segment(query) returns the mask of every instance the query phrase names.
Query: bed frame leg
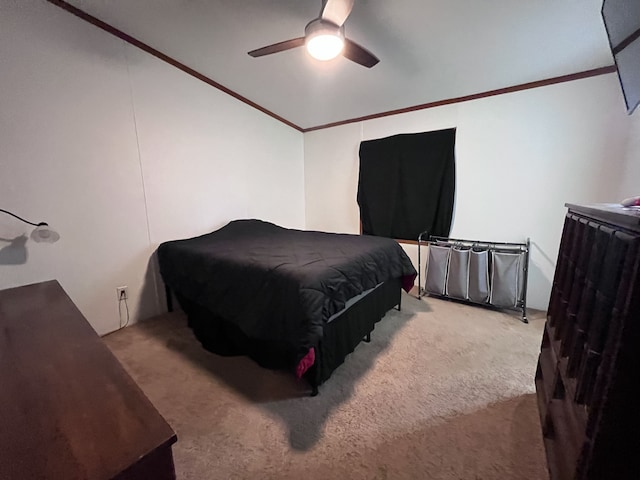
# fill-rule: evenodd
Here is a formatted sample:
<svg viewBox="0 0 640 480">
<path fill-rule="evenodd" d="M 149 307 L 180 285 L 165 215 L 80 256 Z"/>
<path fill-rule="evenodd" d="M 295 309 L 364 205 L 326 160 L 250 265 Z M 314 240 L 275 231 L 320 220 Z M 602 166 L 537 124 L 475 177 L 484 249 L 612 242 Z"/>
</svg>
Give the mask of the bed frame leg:
<svg viewBox="0 0 640 480">
<path fill-rule="evenodd" d="M 397 309 L 399 311 L 401 311 L 401 300 L 402 296 L 400 296 L 400 298 L 398 302 Z"/>
<path fill-rule="evenodd" d="M 369 333 L 364 337 L 363 341 L 367 343 L 370 343 L 371 341 L 371 333 Z"/>
<path fill-rule="evenodd" d="M 172 294 L 171 290 L 169 286 L 165 284 L 165 292 L 168 311 L 169 312 L 173 312 L 173 301 Z"/>
<path fill-rule="evenodd" d="M 318 385 L 314 385 L 316 384 L 312 385 L 312 390 L 310 394 L 311 397 L 314 397 L 318 395 Z"/>
</svg>

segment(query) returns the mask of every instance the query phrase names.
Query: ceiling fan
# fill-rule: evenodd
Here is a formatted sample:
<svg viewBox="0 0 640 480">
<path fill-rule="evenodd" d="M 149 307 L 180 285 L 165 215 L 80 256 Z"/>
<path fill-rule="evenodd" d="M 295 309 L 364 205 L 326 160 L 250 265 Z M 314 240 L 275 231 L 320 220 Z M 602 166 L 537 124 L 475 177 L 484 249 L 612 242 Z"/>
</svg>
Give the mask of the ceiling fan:
<svg viewBox="0 0 640 480">
<path fill-rule="evenodd" d="M 251 57 L 260 57 L 306 45 L 308 52 L 315 58 L 319 60 L 330 60 L 341 54 L 348 59 L 370 69 L 380 61 L 376 56 L 358 44 L 345 37 L 344 32 L 344 24 L 352 10 L 355 0 L 324 0 L 319 17 L 306 24 L 304 36 L 277 43 L 247 52 Z"/>
</svg>

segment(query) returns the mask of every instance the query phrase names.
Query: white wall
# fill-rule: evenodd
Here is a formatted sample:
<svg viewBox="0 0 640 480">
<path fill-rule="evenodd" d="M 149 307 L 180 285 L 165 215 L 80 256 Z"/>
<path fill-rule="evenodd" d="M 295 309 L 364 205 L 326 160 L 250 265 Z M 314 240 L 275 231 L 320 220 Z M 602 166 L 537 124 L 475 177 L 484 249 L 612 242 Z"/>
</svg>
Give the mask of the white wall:
<svg viewBox="0 0 640 480">
<path fill-rule="evenodd" d="M 127 284 L 133 321 L 156 314 L 164 307 L 152 256 L 159 242 L 205 233 L 235 218 L 258 217 L 292 227 L 304 228 L 303 134 L 292 129 L 44 1 L 1 2 L 0 6 L 0 193 L 0 207 L 36 221 L 46 220 L 61 233 L 61 240 L 52 246 L 21 241 L 20 236 L 31 232 L 29 227 L 0 213 L 0 289 L 56 278 L 99 333 L 109 332 L 120 326 L 115 287 Z"/>
<path fill-rule="evenodd" d="M 620 191 L 620 199 L 636 196 L 640 196 L 640 108 L 639 106 L 630 118 L 630 133 L 628 138 L 625 162 L 623 180 Z"/>
<path fill-rule="evenodd" d="M 563 221 L 565 203 L 618 202 L 629 126 L 616 76 L 612 74 L 592 78 L 351 124 L 305 134 L 305 188 L 307 228 L 356 233 L 359 229 L 359 215 L 356 200 L 358 168 L 358 150 L 360 141 L 398 134 L 457 127 L 456 154 L 457 181 L 455 217 L 451 237 L 501 241 L 522 241 L 527 237 L 531 237 L 532 247 L 528 294 L 529 306 L 546 310 Z M 416 247 L 407 246 L 407 250 L 416 264 Z"/>
</svg>

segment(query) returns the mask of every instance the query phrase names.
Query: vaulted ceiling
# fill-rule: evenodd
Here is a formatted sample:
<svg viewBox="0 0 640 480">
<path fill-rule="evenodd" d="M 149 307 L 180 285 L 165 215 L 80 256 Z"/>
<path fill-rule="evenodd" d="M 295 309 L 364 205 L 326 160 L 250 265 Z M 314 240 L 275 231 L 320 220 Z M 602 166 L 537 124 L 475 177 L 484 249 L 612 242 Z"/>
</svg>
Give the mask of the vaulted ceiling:
<svg viewBox="0 0 640 480">
<path fill-rule="evenodd" d="M 73 5 L 178 61 L 302 128 L 307 128 L 339 121 L 492 90 L 608 66 L 613 62 L 601 16 L 602 0 L 358 0 L 345 25 L 346 35 L 378 56 L 381 62 L 370 70 L 340 57 L 327 63 L 313 60 L 302 47 L 260 58 L 251 58 L 246 52 L 256 48 L 303 35 L 305 25 L 319 14 L 322 0 L 67 0 Z"/>
</svg>

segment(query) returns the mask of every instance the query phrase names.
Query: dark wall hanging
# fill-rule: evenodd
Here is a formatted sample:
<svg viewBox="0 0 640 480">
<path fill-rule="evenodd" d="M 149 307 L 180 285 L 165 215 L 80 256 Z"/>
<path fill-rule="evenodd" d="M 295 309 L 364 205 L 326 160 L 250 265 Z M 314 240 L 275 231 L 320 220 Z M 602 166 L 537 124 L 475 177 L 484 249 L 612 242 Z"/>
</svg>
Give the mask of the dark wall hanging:
<svg viewBox="0 0 640 480">
<path fill-rule="evenodd" d="M 360 166 L 357 199 L 359 206 L 363 234 L 381 236 L 404 240 L 416 240 L 420 233 L 427 231 L 432 235 L 449 236 L 452 221 L 455 190 L 455 128 L 414 134 L 402 134 L 380 139 L 360 142 Z"/>
</svg>

